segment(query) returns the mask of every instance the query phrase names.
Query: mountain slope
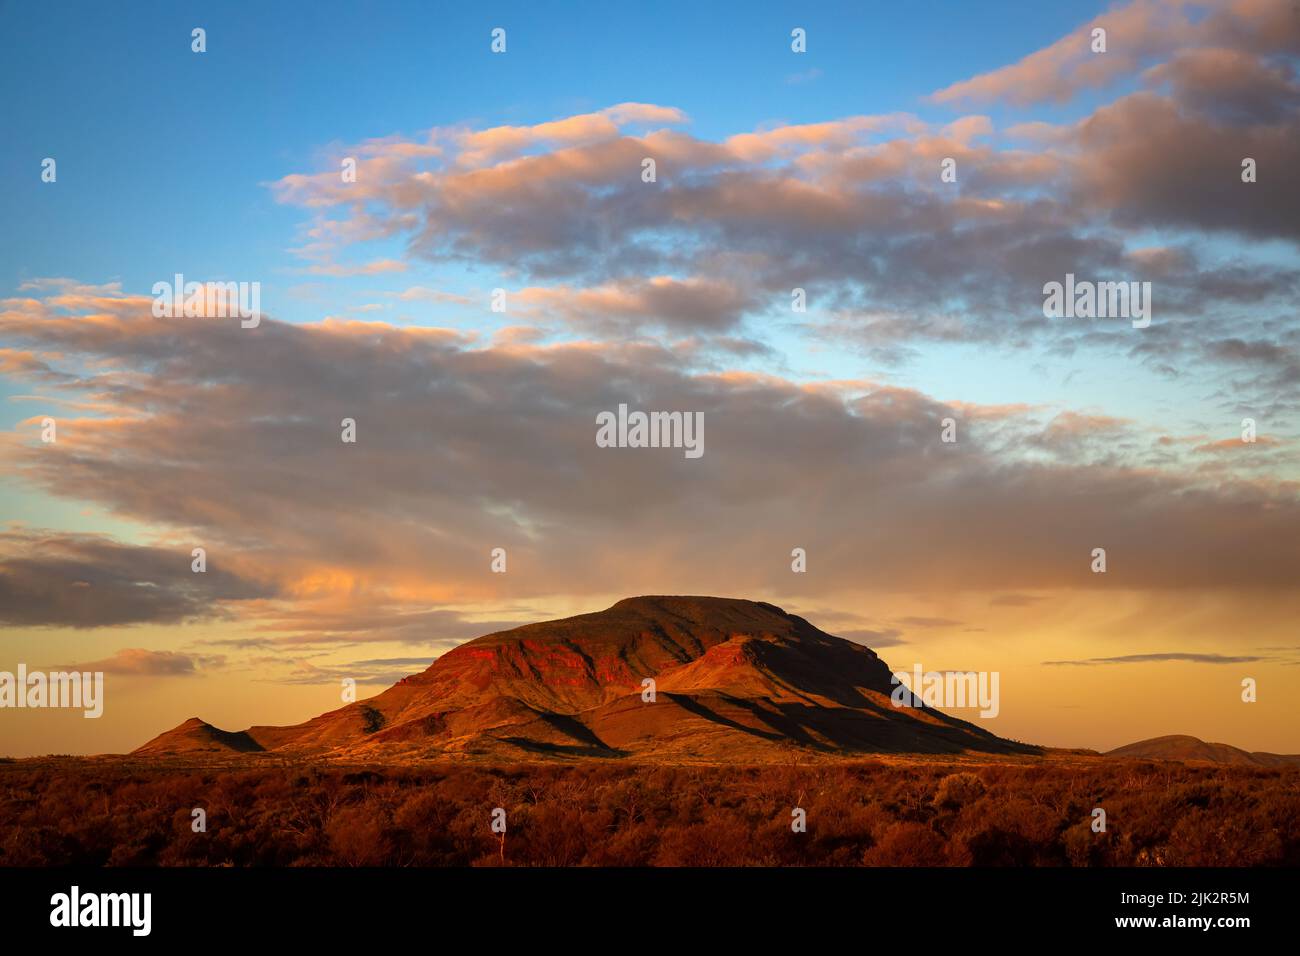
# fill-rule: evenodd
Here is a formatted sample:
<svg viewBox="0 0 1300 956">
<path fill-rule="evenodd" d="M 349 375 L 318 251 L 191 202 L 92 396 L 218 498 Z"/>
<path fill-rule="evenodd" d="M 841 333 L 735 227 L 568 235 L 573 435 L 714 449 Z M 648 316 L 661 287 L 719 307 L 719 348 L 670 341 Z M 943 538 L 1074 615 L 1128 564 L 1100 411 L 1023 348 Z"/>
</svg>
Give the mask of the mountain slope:
<svg viewBox="0 0 1300 956">
<path fill-rule="evenodd" d="M 644 597 L 625 599 L 604 611 L 529 625 L 480 637 L 446 653 L 422 673 L 406 678 L 383 693 L 291 727 L 252 727 L 244 735 L 268 751 L 373 758 L 475 755 L 513 759 L 537 754 L 734 761 L 775 759 L 801 749 L 832 753 L 879 753 L 1036 752 L 930 708 L 893 706 L 891 671 L 869 648 L 832 636 L 768 603 L 709 597 Z M 654 702 L 643 699 L 643 679 L 653 679 Z M 181 736 L 173 752 L 183 752 L 189 737 Z"/>
<path fill-rule="evenodd" d="M 1108 752 L 1105 756 L 1168 760 L 1201 761 L 1227 765 L 1270 767 L 1294 765 L 1300 766 L 1300 755 L 1285 755 L 1262 752 L 1250 752 L 1222 743 L 1210 743 L 1189 735 L 1169 735 L 1131 743 Z"/>
</svg>

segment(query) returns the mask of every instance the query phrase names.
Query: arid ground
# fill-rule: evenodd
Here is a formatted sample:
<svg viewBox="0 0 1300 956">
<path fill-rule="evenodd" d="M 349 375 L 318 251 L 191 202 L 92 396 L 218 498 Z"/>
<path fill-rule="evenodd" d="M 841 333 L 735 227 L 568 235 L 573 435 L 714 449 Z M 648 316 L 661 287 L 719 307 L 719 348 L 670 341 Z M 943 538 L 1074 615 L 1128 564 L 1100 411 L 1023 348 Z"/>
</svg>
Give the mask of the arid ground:
<svg viewBox="0 0 1300 956">
<path fill-rule="evenodd" d="M 733 865 L 897 866 L 1290 866 L 1300 864 L 1300 767 L 1259 768 L 1111 758 L 1060 752 L 1041 757 L 887 758 L 748 767 L 583 761 L 521 764 L 423 763 L 383 767 L 329 765 L 262 755 L 216 761 L 53 758 L 0 762 L 0 865 L 221 866 L 415 865 L 448 866 L 700 866 Z M 505 810 L 506 835 L 492 832 L 492 814 Z M 806 810 L 806 833 L 791 828 L 795 808 Z M 1094 832 L 1095 809 L 1105 810 L 1106 831 Z M 203 811 L 207 830 L 196 833 L 196 808 Z"/>
</svg>

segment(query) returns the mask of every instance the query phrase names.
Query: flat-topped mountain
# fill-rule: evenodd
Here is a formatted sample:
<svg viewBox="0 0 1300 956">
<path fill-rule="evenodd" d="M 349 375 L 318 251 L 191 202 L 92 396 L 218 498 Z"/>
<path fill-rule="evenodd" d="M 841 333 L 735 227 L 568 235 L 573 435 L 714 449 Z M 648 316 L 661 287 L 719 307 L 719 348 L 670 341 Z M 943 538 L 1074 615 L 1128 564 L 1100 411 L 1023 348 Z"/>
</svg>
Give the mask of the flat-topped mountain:
<svg viewBox="0 0 1300 956">
<path fill-rule="evenodd" d="M 139 756 L 210 752 L 225 742 L 231 750 L 373 758 L 475 755 L 513 759 L 539 755 L 752 761 L 778 760 L 802 750 L 834 754 L 893 753 L 1036 753 L 1038 749 L 1004 740 L 974 725 L 920 705 L 897 708 L 891 701 L 891 671 L 870 648 L 828 634 L 771 604 L 738 599 L 654 596 L 624 599 L 606 610 L 489 634 L 449 650 L 423 672 L 404 679 L 382 693 L 290 727 L 255 727 L 231 734 L 194 719 L 140 747 Z"/>
</svg>

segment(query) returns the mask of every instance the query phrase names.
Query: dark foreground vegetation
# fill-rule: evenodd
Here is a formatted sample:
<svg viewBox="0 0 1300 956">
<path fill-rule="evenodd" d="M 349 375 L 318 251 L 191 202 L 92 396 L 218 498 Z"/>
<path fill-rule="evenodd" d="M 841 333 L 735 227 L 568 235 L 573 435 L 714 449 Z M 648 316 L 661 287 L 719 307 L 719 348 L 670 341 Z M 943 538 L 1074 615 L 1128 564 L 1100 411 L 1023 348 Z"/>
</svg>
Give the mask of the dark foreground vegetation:
<svg viewBox="0 0 1300 956">
<path fill-rule="evenodd" d="M 785 865 L 1208 866 L 1300 865 L 1300 769 L 1260 770 L 1102 759 L 1016 763 L 875 762 L 746 768 L 544 764 L 513 767 L 435 765 L 366 769 L 311 766 L 184 768 L 68 759 L 0 764 L 0 866 L 75 864 L 149 866 L 452 865 L 643 866 Z M 491 831 L 494 808 L 506 811 L 505 838 Z M 793 808 L 806 810 L 807 832 L 792 832 Z M 1106 810 L 1106 833 L 1095 833 L 1091 825 L 1095 807 Z M 194 832 L 195 807 L 206 811 L 206 832 Z"/>
</svg>

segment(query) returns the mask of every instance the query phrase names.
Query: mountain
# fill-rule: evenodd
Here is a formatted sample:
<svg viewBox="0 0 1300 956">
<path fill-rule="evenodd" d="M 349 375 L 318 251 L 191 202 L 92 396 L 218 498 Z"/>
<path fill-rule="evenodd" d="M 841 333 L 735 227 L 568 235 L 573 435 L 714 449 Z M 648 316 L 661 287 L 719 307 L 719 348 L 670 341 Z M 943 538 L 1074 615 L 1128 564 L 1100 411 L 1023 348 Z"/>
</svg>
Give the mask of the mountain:
<svg viewBox="0 0 1300 956">
<path fill-rule="evenodd" d="M 894 707 L 890 668 L 869 648 L 831 635 L 773 605 L 739 599 L 655 596 L 624 599 L 603 611 L 488 634 L 447 651 L 424 672 L 403 679 L 382 693 L 290 727 L 256 726 L 232 735 L 193 719 L 136 750 L 139 755 L 183 754 L 227 744 L 229 751 L 259 749 L 276 753 L 374 759 L 466 756 L 517 759 L 535 755 L 736 761 L 785 759 L 800 751 L 833 754 L 892 753 L 1037 753 L 1038 749 L 1005 740 L 971 724 L 923 706 Z M 654 702 L 643 700 L 643 679 L 654 680 Z"/>
<path fill-rule="evenodd" d="M 1164 760 L 1203 761 L 1219 764 L 1263 767 L 1300 766 L 1300 754 L 1285 755 L 1262 752 L 1250 752 L 1222 743 L 1210 743 L 1189 735 L 1168 735 L 1135 742 L 1107 752 L 1107 756 Z"/>
</svg>

